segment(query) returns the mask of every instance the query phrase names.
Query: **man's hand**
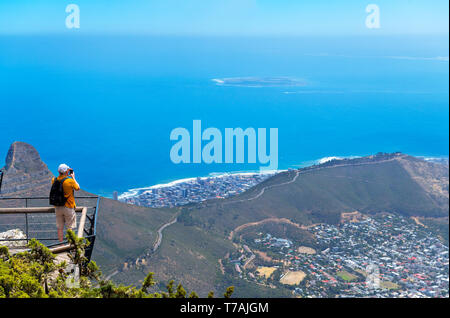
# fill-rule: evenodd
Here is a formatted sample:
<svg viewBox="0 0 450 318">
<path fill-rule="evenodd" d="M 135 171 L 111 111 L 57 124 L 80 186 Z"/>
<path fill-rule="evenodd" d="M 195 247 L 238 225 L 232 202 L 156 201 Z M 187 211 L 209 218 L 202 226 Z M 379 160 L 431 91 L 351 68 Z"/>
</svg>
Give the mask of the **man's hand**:
<svg viewBox="0 0 450 318">
<path fill-rule="evenodd" d="M 76 185 L 74 188 L 75 192 L 76 191 L 80 190 L 80 187 L 78 183 L 75 178 L 75 174 L 73 171 L 69 176 L 72 178 Z"/>
</svg>

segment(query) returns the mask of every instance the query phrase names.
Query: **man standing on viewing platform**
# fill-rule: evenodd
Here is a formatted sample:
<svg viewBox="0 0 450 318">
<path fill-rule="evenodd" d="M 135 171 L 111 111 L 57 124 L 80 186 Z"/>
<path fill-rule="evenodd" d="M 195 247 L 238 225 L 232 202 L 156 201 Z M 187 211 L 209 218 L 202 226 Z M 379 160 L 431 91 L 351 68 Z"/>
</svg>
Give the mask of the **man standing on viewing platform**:
<svg viewBox="0 0 450 318">
<path fill-rule="evenodd" d="M 76 228 L 76 215 L 75 211 L 76 205 L 74 195 L 74 191 L 80 190 L 80 187 L 76 180 L 74 171 L 67 164 L 61 164 L 58 168 L 59 176 L 52 179 L 52 187 L 50 193 L 50 204 L 54 205 L 55 209 L 57 230 L 58 232 L 58 239 L 61 243 L 63 241 L 64 225 L 72 230 Z"/>
</svg>

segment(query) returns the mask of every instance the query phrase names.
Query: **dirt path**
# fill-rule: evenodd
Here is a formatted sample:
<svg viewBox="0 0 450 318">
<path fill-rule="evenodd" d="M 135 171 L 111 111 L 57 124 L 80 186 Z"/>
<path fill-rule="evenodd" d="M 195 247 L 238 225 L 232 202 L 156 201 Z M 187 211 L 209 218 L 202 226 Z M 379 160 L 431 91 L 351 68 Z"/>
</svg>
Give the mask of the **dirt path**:
<svg viewBox="0 0 450 318">
<path fill-rule="evenodd" d="M 383 161 L 370 162 L 354 164 L 346 164 L 336 165 L 324 167 L 320 167 L 304 171 L 296 170 L 296 173 L 292 180 L 278 184 L 267 186 L 262 188 L 260 192 L 253 197 L 246 199 L 232 201 L 221 203 L 219 204 L 229 204 L 242 202 L 254 200 L 260 197 L 264 194 L 265 190 L 268 189 L 285 185 L 291 184 L 296 181 L 300 174 L 303 174 L 320 170 L 342 167 L 349 166 L 358 166 L 378 164 L 393 161 L 399 158 L 391 158 L 393 159 L 381 160 Z M 244 224 L 239 226 L 232 231 L 231 232 L 228 237 L 231 241 L 235 233 L 247 227 L 252 226 L 263 224 L 267 222 L 282 222 L 290 224 L 295 226 L 301 229 L 307 229 L 318 224 L 314 224 L 309 226 L 300 225 L 295 223 L 287 219 L 283 218 L 269 218 L 257 222 L 253 222 Z"/>
<path fill-rule="evenodd" d="M 305 230 L 306 230 L 319 224 L 313 224 L 306 226 L 297 224 L 286 218 L 268 218 L 260 221 L 243 224 L 237 227 L 232 231 L 230 233 L 228 237 L 229 240 L 232 240 L 235 234 L 240 231 L 246 228 L 253 226 L 257 226 L 263 224 L 272 222 L 277 223 L 286 223 L 294 226 L 300 229 Z"/>
<path fill-rule="evenodd" d="M 105 276 L 105 280 L 109 280 L 114 276 L 120 272 L 117 270 L 115 270 L 115 271 L 106 277 Z"/>
<path fill-rule="evenodd" d="M 159 247 L 162 241 L 163 235 L 162 233 L 164 229 L 173 224 L 177 222 L 177 214 L 174 219 L 167 223 L 163 225 L 159 228 L 157 232 L 158 234 L 158 238 L 153 247 L 152 251 L 155 252 Z"/>
<path fill-rule="evenodd" d="M 270 189 L 272 188 L 286 185 L 291 184 L 296 181 L 300 174 L 304 174 L 306 173 L 313 172 L 326 169 L 342 167 L 351 166 L 357 166 L 370 165 L 393 161 L 399 159 L 397 158 L 391 158 L 393 159 L 381 160 L 383 161 L 370 162 L 354 164 L 346 164 L 336 165 L 324 167 L 319 167 L 311 169 L 304 171 L 296 170 L 296 174 L 292 180 L 278 184 L 270 185 L 262 188 L 260 192 L 253 197 L 245 199 L 237 200 L 220 203 L 225 205 L 228 204 L 237 203 L 255 200 L 263 195 L 266 189 Z M 362 180 L 365 182 L 370 182 L 367 180 Z"/>
<path fill-rule="evenodd" d="M 225 272 L 222 262 L 222 259 L 220 259 L 218 260 L 220 269 L 222 274 L 223 274 L 224 276 Z"/>
<path fill-rule="evenodd" d="M 299 169 L 298 171 L 297 169 L 296 174 L 292 180 L 283 183 L 267 186 L 261 189 L 261 190 L 256 196 L 246 199 L 242 199 L 240 200 L 225 202 L 221 204 L 229 204 L 242 202 L 254 200 L 260 197 L 264 194 L 265 190 L 268 189 L 275 187 L 286 185 L 295 182 L 298 177 L 300 173 Z"/>
<path fill-rule="evenodd" d="M 163 230 L 173 224 L 177 222 L 177 220 L 178 214 L 176 214 L 174 218 L 169 221 L 169 222 L 162 225 L 157 231 L 157 233 L 158 237 L 150 251 L 151 252 L 147 252 L 143 257 L 142 255 L 137 258 L 137 260 L 144 258 L 152 253 L 156 252 L 160 245 L 162 241 L 163 235 Z M 116 270 L 113 272 L 105 278 L 105 280 L 109 280 L 113 277 L 119 273 L 119 270 Z"/>
<path fill-rule="evenodd" d="M 219 203 L 221 204 L 229 204 L 250 201 L 254 200 L 260 197 L 264 194 L 266 189 L 269 189 L 294 183 L 296 181 L 300 174 L 303 174 L 320 170 L 340 167 L 351 166 L 358 166 L 376 164 L 397 160 L 399 158 L 394 158 L 375 162 L 371 162 L 355 164 L 348 164 L 336 165 L 324 167 L 320 167 L 304 171 L 296 170 L 295 176 L 289 181 L 277 184 L 267 186 L 262 188 L 260 192 L 253 197 L 246 199 L 244 199 L 233 201 Z M 297 224 L 288 219 L 284 218 L 268 218 L 263 220 L 255 222 L 246 223 L 239 226 L 232 231 L 228 237 L 229 241 L 233 239 L 235 233 L 239 232 L 241 230 L 251 226 L 255 226 L 266 223 L 270 222 L 285 223 L 295 226 L 300 229 L 306 230 L 319 224 L 314 224 L 307 226 Z M 158 237 L 154 245 L 153 244 L 152 252 L 156 252 L 160 245 L 162 241 L 163 235 L 163 230 L 169 226 L 177 222 L 177 214 L 174 219 L 167 223 L 162 225 L 158 230 Z M 105 279 L 109 279 L 120 272 L 117 270 L 112 273 Z M 220 259 L 221 270 L 223 273 L 223 266 Z M 245 264 L 247 265 L 252 261 L 250 261 Z"/>
<path fill-rule="evenodd" d="M 414 216 L 415 217 L 411 217 L 415 222 L 417 225 L 420 225 L 426 228 L 428 226 L 426 226 L 420 221 L 418 217 Z"/>
</svg>

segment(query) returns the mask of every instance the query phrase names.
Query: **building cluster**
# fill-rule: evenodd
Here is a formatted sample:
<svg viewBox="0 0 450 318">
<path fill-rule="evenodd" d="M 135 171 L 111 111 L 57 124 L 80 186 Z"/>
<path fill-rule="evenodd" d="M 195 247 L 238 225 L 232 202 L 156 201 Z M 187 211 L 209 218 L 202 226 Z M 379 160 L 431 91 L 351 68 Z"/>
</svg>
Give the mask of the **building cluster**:
<svg viewBox="0 0 450 318">
<path fill-rule="evenodd" d="M 228 174 L 219 176 L 189 179 L 183 182 L 175 183 L 165 186 L 148 188 L 137 191 L 132 195 L 128 196 L 120 196 L 118 199 L 124 202 L 141 206 L 145 206 L 157 208 L 162 207 L 170 207 L 184 205 L 191 203 L 196 203 L 212 199 L 220 199 L 239 194 L 258 184 L 273 175 L 268 173 L 254 173 L 250 174 Z"/>
<path fill-rule="evenodd" d="M 240 269 L 246 269 L 247 267 L 255 258 L 256 257 L 252 250 L 246 245 L 244 244 L 237 254 L 238 254 L 238 257 L 234 258 L 233 259 L 233 255 L 229 255 L 229 257 L 228 261 L 233 265 L 235 270 L 240 276 L 241 279 L 243 271 Z M 252 273 L 251 276 L 253 276 Z"/>
<path fill-rule="evenodd" d="M 289 249 L 293 244 L 291 240 L 287 239 L 280 238 L 274 237 L 269 233 L 267 233 L 264 238 L 260 239 L 254 239 L 254 242 L 259 244 L 263 244 L 265 246 L 269 248 L 284 248 L 282 247 Z"/>
<path fill-rule="evenodd" d="M 282 239 L 266 234 L 250 243 L 254 250 L 269 251 L 273 259 L 272 267 L 281 268 L 283 272 L 292 271 L 301 271 L 307 275 L 297 286 L 292 286 L 293 294 L 302 297 L 449 297 L 449 248 L 425 227 L 416 223 L 410 219 L 388 214 L 383 214 L 357 221 L 334 225 L 322 224 L 308 229 L 315 235 L 317 242 L 315 249 L 296 246 L 287 238 Z M 265 278 L 255 273 L 254 269 L 240 272 L 239 277 L 259 284 L 267 282 Z"/>
</svg>

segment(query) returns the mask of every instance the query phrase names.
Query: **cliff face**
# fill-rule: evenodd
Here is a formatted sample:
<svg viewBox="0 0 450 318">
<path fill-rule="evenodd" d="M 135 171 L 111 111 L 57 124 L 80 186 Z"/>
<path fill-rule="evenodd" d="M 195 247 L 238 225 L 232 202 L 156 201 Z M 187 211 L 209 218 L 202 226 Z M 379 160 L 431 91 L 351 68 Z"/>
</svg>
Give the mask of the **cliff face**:
<svg viewBox="0 0 450 318">
<path fill-rule="evenodd" d="M 14 142 L 10 147 L 6 157 L 5 166 L 3 169 L 4 173 L 0 196 L 6 196 L 10 197 L 19 196 L 35 196 L 48 195 L 50 188 L 51 179 L 53 175 L 49 170 L 46 164 L 41 159 L 36 149 L 32 146 L 23 142 Z"/>
</svg>

